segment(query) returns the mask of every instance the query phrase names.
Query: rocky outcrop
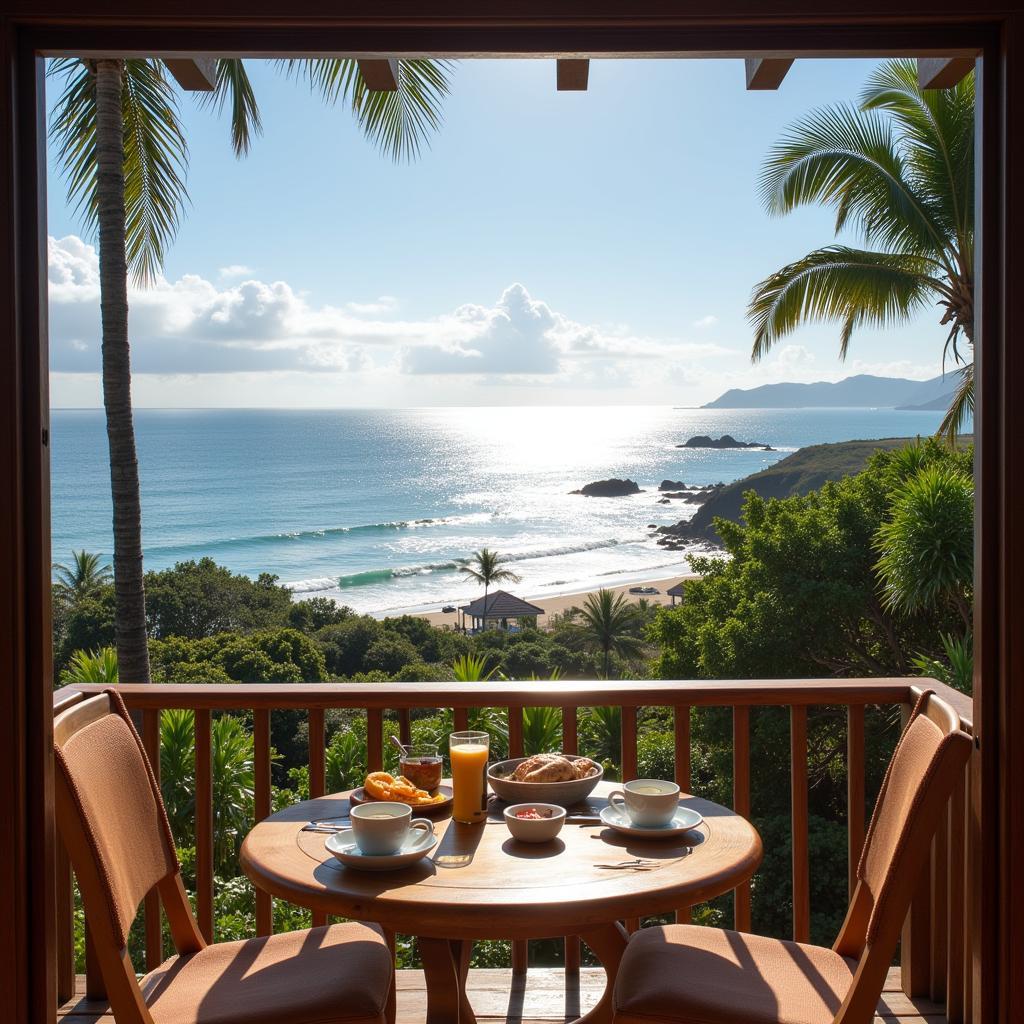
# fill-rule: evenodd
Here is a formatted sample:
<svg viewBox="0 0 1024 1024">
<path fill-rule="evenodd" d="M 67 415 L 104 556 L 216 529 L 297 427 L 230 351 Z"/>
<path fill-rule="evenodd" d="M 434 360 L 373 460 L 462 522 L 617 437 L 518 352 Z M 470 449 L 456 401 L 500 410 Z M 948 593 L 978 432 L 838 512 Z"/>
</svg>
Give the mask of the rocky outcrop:
<svg viewBox="0 0 1024 1024">
<path fill-rule="evenodd" d="M 581 488 L 569 493 L 584 495 L 582 496 L 613 497 L 622 496 L 640 493 L 642 488 L 633 480 L 612 478 L 610 479 L 592 482 L 585 485 Z"/>
<path fill-rule="evenodd" d="M 686 442 L 675 447 L 679 448 L 702 449 L 758 449 L 766 451 L 774 451 L 775 449 L 768 445 L 761 442 L 744 442 L 736 439 L 730 435 L 726 434 L 717 439 L 712 438 L 706 435 L 699 435 L 692 437 Z"/>
<path fill-rule="evenodd" d="M 661 491 L 679 491 L 688 489 L 688 485 L 682 481 L 673 481 L 665 478 L 659 485 L 658 490 Z"/>
</svg>

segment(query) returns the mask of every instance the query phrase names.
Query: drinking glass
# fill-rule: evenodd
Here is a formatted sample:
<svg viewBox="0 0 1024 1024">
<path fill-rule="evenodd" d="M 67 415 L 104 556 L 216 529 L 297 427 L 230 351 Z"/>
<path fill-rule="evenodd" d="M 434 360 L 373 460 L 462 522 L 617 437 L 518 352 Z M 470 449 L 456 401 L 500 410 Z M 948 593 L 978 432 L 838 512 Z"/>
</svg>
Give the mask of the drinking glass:
<svg viewBox="0 0 1024 1024">
<path fill-rule="evenodd" d="M 453 817 L 455 821 L 466 823 L 477 823 L 485 821 L 487 816 L 487 788 L 486 771 L 489 753 L 489 734 L 479 731 L 463 731 L 452 733 L 449 738 L 449 744 L 453 791 Z"/>
</svg>

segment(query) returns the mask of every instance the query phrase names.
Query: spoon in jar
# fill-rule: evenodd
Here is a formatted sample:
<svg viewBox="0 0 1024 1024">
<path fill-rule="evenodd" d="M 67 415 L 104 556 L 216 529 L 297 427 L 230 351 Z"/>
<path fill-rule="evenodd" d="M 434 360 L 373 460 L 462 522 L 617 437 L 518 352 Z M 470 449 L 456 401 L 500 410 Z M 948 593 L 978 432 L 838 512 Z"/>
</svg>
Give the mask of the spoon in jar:
<svg viewBox="0 0 1024 1024">
<path fill-rule="evenodd" d="M 403 757 L 406 753 L 406 748 L 401 742 L 398 737 L 392 734 L 390 737 L 390 740 Z"/>
</svg>

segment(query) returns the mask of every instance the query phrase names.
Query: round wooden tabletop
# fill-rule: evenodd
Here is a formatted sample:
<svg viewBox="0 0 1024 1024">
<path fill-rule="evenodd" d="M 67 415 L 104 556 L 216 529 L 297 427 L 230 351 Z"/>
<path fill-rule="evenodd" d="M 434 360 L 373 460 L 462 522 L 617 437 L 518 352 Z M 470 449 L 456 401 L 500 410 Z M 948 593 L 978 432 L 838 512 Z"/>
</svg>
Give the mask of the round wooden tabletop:
<svg viewBox="0 0 1024 1024">
<path fill-rule="evenodd" d="M 344 793 L 292 805 L 254 826 L 241 849 L 241 865 L 255 885 L 279 898 L 329 914 L 378 923 L 391 931 L 420 936 L 517 939 L 554 937 L 580 933 L 609 922 L 667 912 L 706 901 L 729 890 L 750 877 L 761 860 L 761 841 L 754 827 L 739 814 L 706 800 L 683 794 L 681 802 L 703 814 L 704 824 L 680 837 L 656 840 L 628 837 L 600 824 L 566 824 L 555 841 L 535 846 L 511 838 L 497 804 L 485 824 L 459 824 L 448 818 L 434 823 L 439 842 L 430 855 L 413 866 L 396 872 L 372 873 L 345 868 L 325 849 L 326 834 L 301 830 L 309 821 L 348 815 L 350 802 Z M 596 816 L 617 784 L 601 782 L 588 802 L 587 814 Z M 646 866 L 622 866 L 638 858 L 651 863 Z"/>
</svg>

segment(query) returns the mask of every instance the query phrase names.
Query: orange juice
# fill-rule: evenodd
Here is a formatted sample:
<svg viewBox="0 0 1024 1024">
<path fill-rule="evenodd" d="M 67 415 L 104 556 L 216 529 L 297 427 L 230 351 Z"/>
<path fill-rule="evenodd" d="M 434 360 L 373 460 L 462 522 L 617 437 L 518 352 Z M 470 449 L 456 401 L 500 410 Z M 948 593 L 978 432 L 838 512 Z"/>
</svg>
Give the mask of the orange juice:
<svg viewBox="0 0 1024 1024">
<path fill-rule="evenodd" d="M 455 821 L 467 823 L 484 822 L 487 812 L 487 793 L 486 770 L 489 752 L 489 736 L 485 733 L 466 732 L 452 734 L 450 738 L 450 753 L 453 793 L 453 817 Z"/>
</svg>

